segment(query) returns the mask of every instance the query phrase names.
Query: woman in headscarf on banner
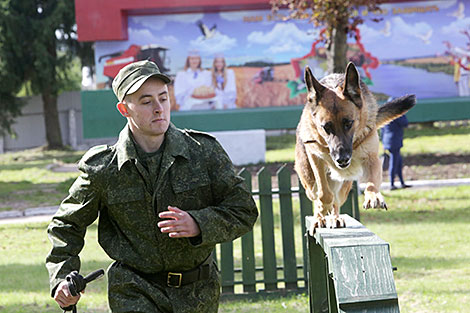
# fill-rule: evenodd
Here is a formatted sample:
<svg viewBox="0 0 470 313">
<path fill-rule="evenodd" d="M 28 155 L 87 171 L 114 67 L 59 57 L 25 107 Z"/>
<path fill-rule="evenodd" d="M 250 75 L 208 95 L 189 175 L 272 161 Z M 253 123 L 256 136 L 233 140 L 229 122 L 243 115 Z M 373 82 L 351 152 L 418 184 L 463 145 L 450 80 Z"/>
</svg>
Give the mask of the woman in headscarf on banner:
<svg viewBox="0 0 470 313">
<path fill-rule="evenodd" d="M 183 71 L 178 72 L 175 78 L 174 84 L 175 98 L 180 111 L 195 109 L 198 103 L 195 99 L 197 99 L 203 96 L 215 94 L 211 84 L 211 78 L 209 70 L 204 70 L 201 66 L 201 56 L 197 50 L 193 50 L 189 51 Z"/>
<path fill-rule="evenodd" d="M 232 109 L 236 108 L 236 84 L 234 70 L 226 68 L 226 64 L 224 56 L 221 54 L 217 54 L 214 59 L 212 68 L 211 72 L 212 76 L 212 85 L 215 89 L 216 94 L 221 104 L 221 107 L 225 109 Z"/>
</svg>

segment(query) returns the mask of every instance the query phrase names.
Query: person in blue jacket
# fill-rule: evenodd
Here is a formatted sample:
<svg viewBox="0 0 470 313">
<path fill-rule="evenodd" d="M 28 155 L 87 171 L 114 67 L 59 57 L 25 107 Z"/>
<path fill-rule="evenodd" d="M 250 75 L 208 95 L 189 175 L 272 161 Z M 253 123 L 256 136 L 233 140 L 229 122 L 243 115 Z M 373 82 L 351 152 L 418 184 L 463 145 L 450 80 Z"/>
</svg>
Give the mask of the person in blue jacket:
<svg viewBox="0 0 470 313">
<path fill-rule="evenodd" d="M 405 184 L 402 173 L 403 159 L 400 153 L 400 150 L 403 145 L 404 128 L 408 126 L 408 121 L 405 114 L 393 121 L 387 125 L 382 129 L 382 140 L 384 149 L 389 151 L 390 155 L 389 168 L 390 182 L 391 186 L 390 187 L 392 191 L 398 188 L 394 184 L 395 176 L 398 176 L 402 188 L 407 188 L 412 186 Z"/>
</svg>

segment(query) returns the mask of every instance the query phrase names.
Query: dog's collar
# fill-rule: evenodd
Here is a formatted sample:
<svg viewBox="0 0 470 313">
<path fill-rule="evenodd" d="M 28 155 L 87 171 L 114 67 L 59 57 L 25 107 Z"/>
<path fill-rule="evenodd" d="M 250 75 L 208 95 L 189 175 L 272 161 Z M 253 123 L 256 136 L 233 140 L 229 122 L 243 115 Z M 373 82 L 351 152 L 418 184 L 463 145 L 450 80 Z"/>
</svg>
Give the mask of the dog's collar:
<svg viewBox="0 0 470 313">
<path fill-rule="evenodd" d="M 317 143 L 317 141 L 315 140 L 308 140 L 303 142 L 304 144 L 308 144 Z"/>
<path fill-rule="evenodd" d="M 304 144 L 315 144 L 319 145 L 319 146 L 324 148 L 328 148 L 328 145 L 323 145 L 319 142 L 316 140 L 313 139 L 309 140 L 303 141 Z"/>
<path fill-rule="evenodd" d="M 305 145 L 312 144 L 316 144 L 317 149 L 321 150 L 324 153 L 329 153 L 329 149 L 328 145 L 323 145 L 319 142 L 317 140 L 311 139 L 312 140 L 307 140 L 303 141 L 304 146 Z"/>
<path fill-rule="evenodd" d="M 353 148 L 354 149 L 355 149 L 361 145 L 364 141 L 372 135 L 373 131 L 373 130 L 368 127 L 369 128 L 369 132 L 359 140 L 355 142 L 354 141 Z"/>
</svg>

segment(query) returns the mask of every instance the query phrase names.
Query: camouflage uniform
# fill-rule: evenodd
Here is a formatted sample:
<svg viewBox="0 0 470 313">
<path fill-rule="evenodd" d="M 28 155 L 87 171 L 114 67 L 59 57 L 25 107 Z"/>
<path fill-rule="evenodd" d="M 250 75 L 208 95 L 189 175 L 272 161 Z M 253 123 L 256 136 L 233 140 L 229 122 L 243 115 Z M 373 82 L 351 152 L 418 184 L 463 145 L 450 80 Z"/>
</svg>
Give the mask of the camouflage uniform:
<svg viewBox="0 0 470 313">
<path fill-rule="evenodd" d="M 113 312 L 217 312 L 220 287 L 217 268 L 211 266 L 210 279 L 196 282 L 177 289 L 148 281 L 127 267 L 133 268 L 144 273 L 153 273 L 169 271 L 181 272 L 195 268 L 207 259 L 217 243 L 233 240 L 247 232 L 252 228 L 258 214 L 255 204 L 242 179 L 235 175 L 233 166 L 229 158 L 218 142 L 210 135 L 189 130 L 182 131 L 170 124 L 165 139 L 158 176 L 154 182 L 138 157 L 128 126 L 121 131 L 118 142 L 113 146 L 100 146 L 90 149 L 83 157 L 79 164 L 81 174 L 70 188 L 69 196 L 64 200 L 49 226 L 48 231 L 53 247 L 47 259 L 52 295 L 59 283 L 72 271 L 80 268 L 79 253 L 83 247 L 86 228 L 99 216 L 98 232 L 100 245 L 115 262 L 108 270 L 108 289 L 110 306 Z M 193 238 L 169 238 L 168 234 L 162 234 L 157 226 L 159 212 L 166 211 L 169 205 L 177 207 L 188 212 L 199 225 L 202 234 Z"/>
</svg>

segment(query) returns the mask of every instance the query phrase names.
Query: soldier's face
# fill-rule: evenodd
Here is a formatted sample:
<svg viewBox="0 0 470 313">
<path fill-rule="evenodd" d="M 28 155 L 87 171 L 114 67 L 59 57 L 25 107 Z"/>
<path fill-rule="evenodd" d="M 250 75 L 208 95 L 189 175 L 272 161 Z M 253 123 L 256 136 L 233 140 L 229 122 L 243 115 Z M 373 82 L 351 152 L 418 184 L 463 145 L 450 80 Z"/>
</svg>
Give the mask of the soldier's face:
<svg viewBox="0 0 470 313">
<path fill-rule="evenodd" d="M 147 80 L 135 93 L 126 96 L 123 104 L 127 112 L 127 115 L 123 113 L 121 109 L 119 109 L 124 116 L 128 118 L 130 128 L 134 135 L 155 136 L 163 135 L 168 129 L 170 121 L 170 105 L 168 89 L 166 84 L 160 79 L 152 77 Z"/>
</svg>

